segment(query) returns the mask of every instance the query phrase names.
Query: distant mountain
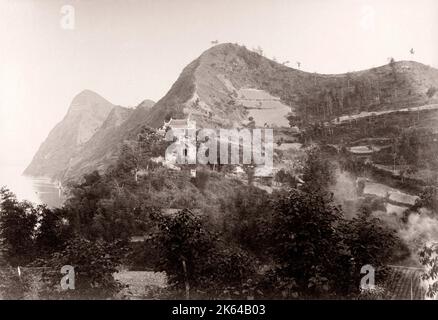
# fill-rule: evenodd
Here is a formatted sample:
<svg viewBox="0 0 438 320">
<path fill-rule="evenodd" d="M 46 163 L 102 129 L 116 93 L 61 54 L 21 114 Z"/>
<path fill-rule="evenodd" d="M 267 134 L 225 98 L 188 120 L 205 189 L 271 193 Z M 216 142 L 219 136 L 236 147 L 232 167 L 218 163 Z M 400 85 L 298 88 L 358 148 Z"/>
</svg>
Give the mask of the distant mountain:
<svg viewBox="0 0 438 320">
<path fill-rule="evenodd" d="M 132 139 L 135 135 L 136 129 L 143 124 L 143 121 L 150 109 L 155 103 L 150 100 L 145 100 L 134 109 L 130 109 L 119 107 L 114 107 L 107 119 L 89 141 L 83 145 L 79 152 L 73 157 L 69 166 L 62 175 L 61 180 L 73 180 L 79 178 L 84 174 L 96 170 L 103 170 L 116 161 L 119 155 L 120 148 L 124 141 Z"/>
<path fill-rule="evenodd" d="M 257 53 L 235 44 L 220 44 L 207 50 L 185 68 L 165 96 L 156 103 L 146 99 L 133 110 L 113 105 L 98 95 L 87 90 L 75 97 L 66 116 L 51 132 L 24 173 L 31 175 L 43 175 L 62 180 L 77 179 L 83 174 L 95 169 L 104 169 L 117 158 L 122 142 L 135 138 L 141 126 L 146 125 L 157 128 L 170 118 L 184 118 L 189 116 L 196 121 L 198 127 L 241 127 L 253 119 L 257 126 L 289 127 L 289 120 L 298 124 L 326 121 L 361 112 L 391 110 L 438 103 L 438 70 L 413 61 L 395 62 L 368 70 L 335 75 L 328 75 L 304 72 L 270 60 Z"/>
<path fill-rule="evenodd" d="M 66 169 L 70 164 L 71 160 L 84 144 L 88 142 L 104 123 L 114 106 L 109 102 L 97 94 L 89 90 L 85 90 L 75 96 L 64 119 L 53 128 L 35 155 L 31 163 L 23 173 L 27 175 L 40 176 L 48 176 L 54 178 L 59 177 Z"/>
<path fill-rule="evenodd" d="M 136 109 L 132 109 L 114 105 L 90 90 L 84 90 L 74 98 L 64 119 L 54 127 L 47 138 L 42 144 L 30 164 L 24 172 L 25 175 L 36 176 L 44 176 L 63 181 L 79 178 L 85 173 L 95 170 L 103 170 L 117 158 L 120 145 L 123 141 L 123 137 L 140 123 L 154 103 L 151 99 L 143 101 Z"/>
</svg>

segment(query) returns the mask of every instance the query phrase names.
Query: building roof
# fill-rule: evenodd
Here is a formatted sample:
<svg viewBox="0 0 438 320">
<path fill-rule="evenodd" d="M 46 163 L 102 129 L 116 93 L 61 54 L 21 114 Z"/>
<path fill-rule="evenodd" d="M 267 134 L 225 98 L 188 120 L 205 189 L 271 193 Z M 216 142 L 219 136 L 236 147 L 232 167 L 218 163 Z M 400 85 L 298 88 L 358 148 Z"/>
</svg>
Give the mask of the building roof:
<svg viewBox="0 0 438 320">
<path fill-rule="evenodd" d="M 168 126 L 172 127 L 174 129 L 183 128 L 187 128 L 189 125 L 189 119 L 172 119 L 168 122 Z"/>
</svg>

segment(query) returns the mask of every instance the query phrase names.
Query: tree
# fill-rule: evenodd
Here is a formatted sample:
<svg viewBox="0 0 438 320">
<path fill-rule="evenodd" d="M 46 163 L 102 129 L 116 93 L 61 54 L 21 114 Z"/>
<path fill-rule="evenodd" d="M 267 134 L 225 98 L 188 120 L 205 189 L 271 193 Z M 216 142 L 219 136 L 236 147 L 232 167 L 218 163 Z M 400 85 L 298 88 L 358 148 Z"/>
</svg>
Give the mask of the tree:
<svg viewBox="0 0 438 320">
<path fill-rule="evenodd" d="M 45 268 L 42 274 L 42 279 L 44 283 L 44 288 L 42 295 L 48 298 L 71 299 L 100 299 L 111 298 L 120 291 L 121 287 L 120 283 L 114 279 L 113 274 L 118 271 L 117 267 L 126 255 L 128 251 L 125 243 L 120 241 L 110 243 L 102 241 L 90 241 L 79 237 L 75 237 L 69 241 L 63 250 L 54 253 L 47 259 L 39 259 L 34 262 L 33 266 Z M 75 279 L 75 289 L 63 291 L 60 287 L 60 269 L 66 265 L 70 265 L 74 267 Z"/>
<path fill-rule="evenodd" d="M 250 128 L 255 128 L 255 126 L 256 124 L 254 119 L 251 115 L 248 119 L 249 123 L 248 121 L 247 127 Z"/>
<path fill-rule="evenodd" d="M 15 195 L 6 188 L 0 188 L 0 238 L 5 251 L 5 258 L 13 265 L 17 265 L 26 263 L 33 259 L 34 252 L 34 241 L 36 226 L 38 218 L 38 211 L 30 202 L 17 200 Z"/>
<path fill-rule="evenodd" d="M 17 265 L 21 265 L 29 263 L 38 256 L 45 256 L 63 248 L 72 231 L 67 220 L 65 210 L 61 209 L 50 209 L 43 205 L 39 205 L 35 206 L 31 203 L 26 201 L 18 201 L 13 193 L 3 187 L 0 191 L 0 210 L 1 214 L 0 219 L 0 234 L 4 246 L 6 250 L 6 258 L 13 266 Z"/>
<path fill-rule="evenodd" d="M 262 259 L 266 257 L 265 250 L 269 244 L 268 239 L 261 234 L 264 228 L 271 223 L 270 219 L 272 215 L 271 197 L 265 191 L 253 186 L 246 186 L 242 185 L 232 197 L 224 202 L 221 208 L 224 213 L 222 231 L 226 242 L 237 245 L 245 250 L 257 255 Z"/>
<path fill-rule="evenodd" d="M 182 210 L 174 216 L 166 216 L 160 215 L 156 216 L 158 224 L 158 231 L 153 234 L 153 245 L 157 247 L 162 253 L 162 258 L 160 264 L 164 269 L 168 275 L 171 283 L 180 288 L 184 286 L 188 296 L 190 290 L 190 286 L 196 286 L 201 285 L 206 275 L 206 268 L 211 268 L 208 262 L 211 258 L 212 253 L 214 249 L 215 236 L 202 226 L 200 219 L 195 216 L 188 210 Z"/>
<path fill-rule="evenodd" d="M 358 294 L 361 276 L 360 269 L 367 264 L 371 264 L 379 273 L 380 279 L 384 279 L 384 265 L 390 262 L 402 259 L 409 255 L 409 251 L 402 241 L 396 236 L 395 230 L 391 229 L 378 219 L 372 217 L 366 210 L 351 220 L 345 219 L 341 210 L 322 196 L 316 193 L 307 193 L 293 188 L 286 194 L 281 195 L 274 203 L 274 209 L 270 231 L 265 237 L 270 239 L 272 256 L 276 265 L 276 273 L 280 278 L 284 277 L 294 284 L 296 292 L 302 297 L 354 296 Z"/>
<path fill-rule="evenodd" d="M 257 48 L 254 48 L 253 51 L 261 56 L 265 55 L 264 54 L 263 49 L 262 50 L 261 46 L 257 46 Z"/>
<path fill-rule="evenodd" d="M 426 94 L 429 99 L 433 97 L 438 90 L 436 87 L 433 86 L 431 87 L 427 90 Z"/>
<path fill-rule="evenodd" d="M 300 117 L 296 116 L 292 114 L 291 114 L 287 116 L 287 118 L 289 122 L 290 127 L 299 126 L 301 124 L 301 120 Z"/>
<path fill-rule="evenodd" d="M 254 181 L 255 169 L 255 165 L 253 164 L 247 164 L 242 166 L 247 176 L 248 185 L 252 185 Z"/>
<path fill-rule="evenodd" d="M 163 156 L 167 147 L 169 143 L 165 141 L 159 133 L 155 130 L 147 126 L 143 126 L 140 130 L 140 132 L 137 137 L 137 151 L 140 155 L 140 157 L 143 163 L 149 161 L 151 157 Z"/>
<path fill-rule="evenodd" d="M 133 185 L 133 181 L 138 182 L 138 172 L 141 170 L 147 170 L 155 165 L 150 159 L 154 157 L 163 156 L 169 143 L 164 140 L 163 137 L 154 130 L 146 126 L 142 126 L 136 138 L 137 139 L 127 141 L 122 145 L 119 158 L 118 157 L 117 162 L 113 168 L 107 172 L 107 175 L 111 175 L 123 184 Z"/>
<path fill-rule="evenodd" d="M 67 200 L 64 206 L 68 220 L 75 233 L 79 234 L 88 239 L 97 239 L 100 235 L 95 233 L 93 226 L 93 221 L 96 214 L 97 213 L 102 199 L 109 198 L 111 194 L 111 186 L 98 171 L 95 171 L 90 174 L 85 175 L 82 183 L 72 184 L 70 187 L 70 196 Z"/>
<path fill-rule="evenodd" d="M 194 292 L 200 291 L 213 293 L 213 297 L 228 287 L 242 283 L 246 276 L 253 272 L 251 260 L 245 252 L 228 244 L 223 246 L 218 235 L 210 230 L 202 219 L 185 208 L 172 216 L 159 214 L 156 215 L 157 229 L 151 236 L 151 243 L 161 254 L 161 259 L 158 268 L 166 271 L 170 283 L 177 292 L 184 291 L 186 299 L 192 297 Z"/>
<path fill-rule="evenodd" d="M 196 177 L 192 179 L 195 185 L 200 191 L 204 192 L 208 182 L 210 176 L 207 170 L 201 170 L 197 172 Z"/>
<path fill-rule="evenodd" d="M 307 157 L 303 171 L 303 179 L 304 183 L 302 187 L 302 190 L 308 193 L 314 193 L 323 194 L 328 197 L 330 197 L 329 191 L 329 187 L 333 184 L 335 180 L 334 173 L 332 165 L 327 158 L 323 156 L 320 149 L 315 147 L 309 150 L 307 154 Z"/>
<path fill-rule="evenodd" d="M 280 183 L 284 184 L 289 187 L 296 188 L 297 188 L 300 182 L 294 174 L 290 171 L 282 168 L 276 173 L 274 179 Z"/>
<path fill-rule="evenodd" d="M 396 61 L 395 61 L 394 57 L 390 57 L 389 60 L 389 66 L 391 67 L 393 76 L 395 81 L 397 82 L 398 78 L 397 77 L 396 65 Z M 394 87 L 395 93 L 397 88 L 395 88 Z"/>
<path fill-rule="evenodd" d="M 328 292 L 330 283 L 335 279 L 330 279 L 331 270 L 333 266 L 333 258 L 337 256 L 335 252 L 338 238 L 333 224 L 341 219 L 341 213 L 338 208 L 327 202 L 319 195 L 293 189 L 275 202 L 271 228 L 271 234 L 273 246 L 271 250 L 278 269 L 279 274 L 293 278 L 302 294 L 312 294 L 324 292 Z"/>
<path fill-rule="evenodd" d="M 57 208 L 52 210 L 43 205 L 38 207 L 39 217 L 39 223 L 40 225 L 36 232 L 35 243 L 36 248 L 40 256 L 53 253 L 62 249 L 67 241 L 72 235 L 72 231 L 68 222 L 65 210 Z"/>
<path fill-rule="evenodd" d="M 410 252 L 407 246 L 397 235 L 397 231 L 389 227 L 381 220 L 371 215 L 371 210 L 364 206 L 352 220 L 343 220 L 339 226 L 339 230 L 342 237 L 342 243 L 345 244 L 352 258 L 343 268 L 345 272 L 349 277 L 340 278 L 338 285 L 345 293 L 349 292 L 353 292 L 358 289 L 357 285 L 363 275 L 359 272 L 364 265 L 371 265 L 377 272 L 376 277 L 380 285 L 384 285 L 388 271 L 385 266 L 396 261 L 402 260 L 410 256 Z"/>
<path fill-rule="evenodd" d="M 438 213 L 438 188 L 434 186 L 427 186 L 422 192 L 419 196 L 414 205 L 411 209 L 415 211 L 421 208 L 426 208 L 433 211 L 435 214 Z"/>
<path fill-rule="evenodd" d="M 428 288 L 426 294 L 428 297 L 433 298 L 437 296 L 438 290 L 438 283 L 437 279 L 438 271 L 438 243 L 431 243 L 433 244 L 428 244 L 423 247 L 419 252 L 420 262 L 426 269 L 425 273 L 422 275 L 422 279 L 428 282 Z"/>
<path fill-rule="evenodd" d="M 403 164 L 401 162 L 405 162 L 404 164 L 417 165 L 419 160 L 419 156 L 420 148 L 422 144 L 422 137 L 423 133 L 418 130 L 407 129 L 409 130 L 403 130 L 398 138 L 396 139 L 395 144 L 393 151 L 395 153 L 398 160 L 399 164 Z"/>
</svg>

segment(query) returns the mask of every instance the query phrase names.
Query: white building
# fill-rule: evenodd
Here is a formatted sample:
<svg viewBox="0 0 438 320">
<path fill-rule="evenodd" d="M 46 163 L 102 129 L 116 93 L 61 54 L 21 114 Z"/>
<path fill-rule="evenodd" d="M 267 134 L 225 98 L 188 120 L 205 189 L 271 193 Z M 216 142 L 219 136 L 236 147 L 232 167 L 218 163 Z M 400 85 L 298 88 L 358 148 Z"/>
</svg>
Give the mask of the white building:
<svg viewBox="0 0 438 320">
<path fill-rule="evenodd" d="M 170 129 L 174 130 L 177 129 L 192 129 L 196 130 L 196 121 L 191 120 L 190 115 L 185 119 L 175 119 L 171 118 L 168 122 L 165 121 L 163 125 L 158 131 L 163 134 L 164 134 Z"/>
<path fill-rule="evenodd" d="M 168 122 L 164 122 L 163 126 L 158 131 L 164 135 L 168 130 L 172 130 L 181 132 L 182 129 L 185 135 L 177 134 L 178 140 L 173 143 L 173 147 L 168 149 L 165 156 L 167 161 L 174 164 L 182 164 L 187 163 L 196 164 L 196 121 L 191 120 L 190 115 L 185 119 L 175 119 L 171 118 Z"/>
</svg>

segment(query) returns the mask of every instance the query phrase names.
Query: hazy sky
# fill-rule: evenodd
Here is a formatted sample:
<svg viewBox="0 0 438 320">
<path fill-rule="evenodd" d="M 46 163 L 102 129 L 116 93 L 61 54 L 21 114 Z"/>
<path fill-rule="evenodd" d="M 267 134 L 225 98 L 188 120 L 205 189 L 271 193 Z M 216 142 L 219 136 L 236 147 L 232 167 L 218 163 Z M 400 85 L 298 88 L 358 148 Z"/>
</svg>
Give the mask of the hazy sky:
<svg viewBox="0 0 438 320">
<path fill-rule="evenodd" d="M 387 63 L 388 58 L 416 60 L 438 68 L 438 0 L 308 0 L 304 1 L 256 0 L 155 0 L 0 0 L 0 163 L 26 165 L 53 126 L 63 118 L 74 95 L 84 89 L 92 89 L 116 105 L 133 106 L 147 98 L 157 101 L 165 94 L 185 66 L 209 47 L 212 40 L 244 44 L 249 48 L 261 46 L 269 59 L 275 56 L 279 61 L 301 62 L 301 69 L 312 72 L 337 73 L 363 69 Z M 75 25 L 73 30 L 61 28 L 61 20 L 64 15 L 60 9 L 65 5 L 71 5 L 75 10 Z M 412 47 L 415 51 L 414 56 L 408 52 Z"/>
</svg>

